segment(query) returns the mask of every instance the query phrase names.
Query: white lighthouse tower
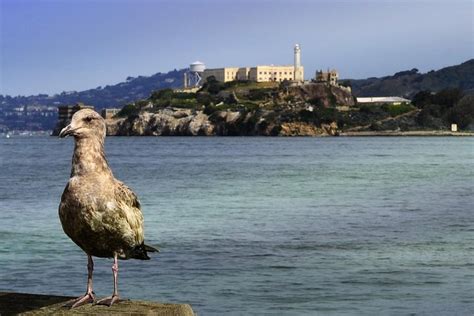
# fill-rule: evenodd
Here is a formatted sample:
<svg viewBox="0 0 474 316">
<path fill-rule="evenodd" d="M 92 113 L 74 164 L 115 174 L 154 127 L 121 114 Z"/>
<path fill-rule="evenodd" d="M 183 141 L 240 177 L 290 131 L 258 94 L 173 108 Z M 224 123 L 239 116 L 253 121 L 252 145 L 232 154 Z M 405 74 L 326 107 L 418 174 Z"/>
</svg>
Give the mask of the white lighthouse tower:
<svg viewBox="0 0 474 316">
<path fill-rule="evenodd" d="M 304 77 L 303 68 L 301 65 L 301 50 L 299 44 L 295 44 L 294 51 L 294 80 L 296 81 L 300 81 L 300 82 L 304 81 Z"/>
</svg>

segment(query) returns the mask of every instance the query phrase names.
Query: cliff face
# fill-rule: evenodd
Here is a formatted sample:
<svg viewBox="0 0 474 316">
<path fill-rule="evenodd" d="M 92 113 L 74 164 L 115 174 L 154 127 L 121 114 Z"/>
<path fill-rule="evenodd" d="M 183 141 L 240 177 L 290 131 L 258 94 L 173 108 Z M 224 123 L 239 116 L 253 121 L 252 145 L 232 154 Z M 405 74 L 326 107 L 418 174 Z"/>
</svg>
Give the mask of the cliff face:
<svg viewBox="0 0 474 316">
<path fill-rule="evenodd" d="M 219 136 L 233 135 L 236 122 L 243 117 L 240 112 L 219 112 L 213 114 L 214 121 L 210 120 L 209 116 L 200 111 L 172 108 L 160 110 L 155 113 L 143 112 L 138 115 L 124 119 L 110 119 L 106 121 L 107 125 L 107 134 L 111 136 L 208 136 L 221 135 Z"/>
<path fill-rule="evenodd" d="M 143 112 L 136 116 L 132 116 L 125 119 L 115 119 L 107 120 L 107 135 L 128 136 L 197 136 L 199 135 L 206 136 L 214 135 L 214 125 L 209 121 L 208 116 L 200 111 L 196 111 L 185 109 L 163 109 L 155 113 Z"/>
<path fill-rule="evenodd" d="M 292 123 L 283 123 L 281 126 L 281 130 L 279 135 L 284 136 L 337 136 L 339 133 L 337 124 L 334 122 L 330 124 L 322 124 L 320 128 L 317 127 L 312 124 L 310 124 L 303 122 L 294 122 Z"/>
<path fill-rule="evenodd" d="M 326 107 L 337 106 L 335 105 L 344 106 L 354 106 L 355 102 L 353 97 L 350 91 L 344 88 L 340 87 L 333 86 L 329 86 L 322 84 L 310 84 L 299 87 L 294 88 L 289 92 L 300 96 L 302 100 L 319 100 L 319 105 Z"/>
<path fill-rule="evenodd" d="M 124 119 L 109 119 L 106 121 L 107 125 L 107 135 L 112 136 L 331 136 L 339 134 L 336 122 L 329 124 L 322 124 L 321 127 L 317 127 L 313 124 L 298 121 L 292 122 L 282 122 L 275 116 L 274 112 L 269 111 L 261 113 L 244 113 L 236 111 L 218 111 L 209 116 L 200 111 L 176 109 L 166 109 L 153 113 L 144 112 L 137 116 Z"/>
</svg>

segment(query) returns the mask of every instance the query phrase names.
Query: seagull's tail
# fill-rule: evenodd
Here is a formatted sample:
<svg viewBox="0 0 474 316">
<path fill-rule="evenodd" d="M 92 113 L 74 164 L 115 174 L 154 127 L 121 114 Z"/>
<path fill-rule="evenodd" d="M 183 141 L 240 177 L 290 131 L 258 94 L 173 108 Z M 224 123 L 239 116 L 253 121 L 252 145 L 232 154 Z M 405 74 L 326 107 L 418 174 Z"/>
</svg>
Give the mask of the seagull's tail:
<svg viewBox="0 0 474 316">
<path fill-rule="evenodd" d="M 155 248 L 151 246 L 144 244 L 145 250 L 148 252 L 160 252 L 158 248 Z"/>
<path fill-rule="evenodd" d="M 156 248 L 146 245 L 143 243 L 140 245 L 135 247 L 130 251 L 129 256 L 131 258 L 143 260 L 149 260 L 150 258 L 147 253 L 148 252 L 158 252 L 160 251 Z"/>
</svg>

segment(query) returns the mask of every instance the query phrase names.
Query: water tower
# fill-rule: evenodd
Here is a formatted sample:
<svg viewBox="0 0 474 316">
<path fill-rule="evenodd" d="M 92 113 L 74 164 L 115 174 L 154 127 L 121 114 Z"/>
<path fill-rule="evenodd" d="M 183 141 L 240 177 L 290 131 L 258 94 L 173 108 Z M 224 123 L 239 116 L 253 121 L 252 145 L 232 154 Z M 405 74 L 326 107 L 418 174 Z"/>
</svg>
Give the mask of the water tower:
<svg viewBox="0 0 474 316">
<path fill-rule="evenodd" d="M 199 61 L 198 61 L 191 63 L 189 69 L 184 75 L 184 88 L 191 88 L 198 87 L 201 81 L 201 74 L 204 72 L 205 68 L 205 64 Z"/>
</svg>

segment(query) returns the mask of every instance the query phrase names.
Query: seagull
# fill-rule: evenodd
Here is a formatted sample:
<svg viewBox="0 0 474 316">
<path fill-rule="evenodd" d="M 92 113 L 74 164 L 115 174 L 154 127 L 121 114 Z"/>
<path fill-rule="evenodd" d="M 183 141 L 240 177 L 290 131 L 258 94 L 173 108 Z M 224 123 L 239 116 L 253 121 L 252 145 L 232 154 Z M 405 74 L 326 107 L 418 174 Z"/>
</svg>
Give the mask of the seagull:
<svg viewBox="0 0 474 316">
<path fill-rule="evenodd" d="M 143 217 L 138 199 L 134 192 L 123 183 L 115 179 L 106 159 L 104 149 L 104 142 L 106 134 L 106 127 L 104 119 L 96 112 L 90 109 L 83 109 L 76 112 L 73 116 L 70 124 L 61 130 L 59 137 L 63 138 L 69 135 L 74 137 L 75 143 L 70 178 L 64 190 L 59 207 L 59 215 L 64 233 L 86 253 L 88 260 L 87 268 L 88 270 L 87 289 L 84 295 L 67 303 L 66 306 L 73 308 L 82 305 L 95 302 L 95 295 L 92 288 L 93 262 L 92 257 L 113 258 L 112 268 L 114 284 L 113 294 L 96 303 L 110 306 L 120 300 L 117 281 L 118 277 L 118 259 L 132 259 L 149 260 L 148 252 L 158 252 L 158 249 L 148 246 L 144 242 Z"/>
</svg>

